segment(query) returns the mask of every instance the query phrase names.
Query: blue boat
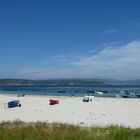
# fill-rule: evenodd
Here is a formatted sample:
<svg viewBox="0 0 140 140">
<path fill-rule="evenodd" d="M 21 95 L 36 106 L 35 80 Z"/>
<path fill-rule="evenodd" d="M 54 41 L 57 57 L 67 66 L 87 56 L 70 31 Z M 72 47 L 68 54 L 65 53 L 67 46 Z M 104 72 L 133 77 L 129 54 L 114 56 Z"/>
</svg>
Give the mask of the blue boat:
<svg viewBox="0 0 140 140">
<path fill-rule="evenodd" d="M 9 102 L 8 103 L 8 108 L 21 107 L 21 104 L 19 100 L 13 100 Z"/>
</svg>

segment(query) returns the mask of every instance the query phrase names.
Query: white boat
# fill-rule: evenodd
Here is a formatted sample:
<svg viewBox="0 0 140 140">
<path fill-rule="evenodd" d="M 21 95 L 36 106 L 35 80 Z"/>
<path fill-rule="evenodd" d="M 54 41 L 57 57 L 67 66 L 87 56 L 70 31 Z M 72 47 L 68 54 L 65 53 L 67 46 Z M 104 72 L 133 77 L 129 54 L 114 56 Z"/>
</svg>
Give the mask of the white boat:
<svg viewBox="0 0 140 140">
<path fill-rule="evenodd" d="M 95 91 L 95 94 L 99 95 L 103 95 L 104 93 L 101 91 Z"/>
<path fill-rule="evenodd" d="M 90 95 L 85 95 L 83 98 L 83 102 L 88 102 L 93 100 L 94 96 Z"/>
</svg>

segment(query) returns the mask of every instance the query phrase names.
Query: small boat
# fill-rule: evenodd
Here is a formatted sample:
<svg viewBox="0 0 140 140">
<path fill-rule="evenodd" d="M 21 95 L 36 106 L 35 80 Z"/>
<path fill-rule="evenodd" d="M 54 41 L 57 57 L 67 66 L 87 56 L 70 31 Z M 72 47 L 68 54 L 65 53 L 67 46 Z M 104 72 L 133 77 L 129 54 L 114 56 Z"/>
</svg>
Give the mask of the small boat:
<svg viewBox="0 0 140 140">
<path fill-rule="evenodd" d="M 105 93 L 101 91 L 95 91 L 95 94 L 99 95 L 103 95 Z"/>
<path fill-rule="evenodd" d="M 125 90 L 121 90 L 119 93 L 119 95 L 118 93 L 116 97 L 130 98 L 139 98 L 140 96 L 140 94 L 135 93 L 137 92 Z"/>
<path fill-rule="evenodd" d="M 91 90 L 89 90 L 85 92 L 89 93 L 95 93 L 95 92 Z"/>
<path fill-rule="evenodd" d="M 17 97 L 24 97 L 26 95 L 24 94 L 18 94 Z"/>
<path fill-rule="evenodd" d="M 66 93 L 66 91 L 62 90 L 58 90 L 57 93 Z"/>
<path fill-rule="evenodd" d="M 52 105 L 59 104 L 59 100 L 52 99 L 48 100 L 50 101 L 50 105 Z"/>
<path fill-rule="evenodd" d="M 21 104 L 19 100 L 13 100 L 9 102 L 8 103 L 8 108 L 21 107 Z"/>
<path fill-rule="evenodd" d="M 137 98 L 140 98 L 140 94 L 136 94 Z"/>
<path fill-rule="evenodd" d="M 93 100 L 94 96 L 89 95 L 85 95 L 83 98 L 83 102 L 88 102 Z"/>
<path fill-rule="evenodd" d="M 107 93 L 109 92 L 105 90 L 101 90 L 101 92 L 106 93 Z"/>
</svg>

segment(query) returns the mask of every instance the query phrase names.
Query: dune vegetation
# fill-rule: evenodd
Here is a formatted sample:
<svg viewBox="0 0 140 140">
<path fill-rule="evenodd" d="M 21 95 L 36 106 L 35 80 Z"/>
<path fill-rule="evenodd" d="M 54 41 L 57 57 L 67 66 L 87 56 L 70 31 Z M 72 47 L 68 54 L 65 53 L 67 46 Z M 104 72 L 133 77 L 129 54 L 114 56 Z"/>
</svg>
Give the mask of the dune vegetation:
<svg viewBox="0 0 140 140">
<path fill-rule="evenodd" d="M 140 140 L 140 128 L 133 129 L 131 128 L 127 128 L 120 126 L 113 126 L 113 125 L 106 127 L 86 127 L 71 125 L 68 124 L 54 123 L 39 122 L 33 123 L 27 123 L 19 121 L 15 121 L 13 122 L 1 122 L 0 125 L 0 140 Z"/>
</svg>

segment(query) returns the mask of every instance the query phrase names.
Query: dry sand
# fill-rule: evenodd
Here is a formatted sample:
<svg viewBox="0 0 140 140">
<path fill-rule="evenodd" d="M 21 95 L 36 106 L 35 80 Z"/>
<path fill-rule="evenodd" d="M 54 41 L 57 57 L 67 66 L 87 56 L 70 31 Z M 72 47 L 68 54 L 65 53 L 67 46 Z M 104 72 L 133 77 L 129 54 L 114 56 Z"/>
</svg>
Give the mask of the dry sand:
<svg viewBox="0 0 140 140">
<path fill-rule="evenodd" d="M 5 95 L 1 94 L 0 97 L 0 121 L 11 121 L 19 119 L 20 120 L 28 122 L 44 121 L 53 122 L 58 122 L 67 123 L 90 126 L 93 125 L 104 126 L 114 124 L 126 126 L 136 128 L 136 127 L 140 127 L 140 99 L 135 99 L 113 98 L 94 98 L 92 102 L 87 102 L 89 103 L 82 102 L 82 97 L 61 97 L 39 96 L 34 96 L 16 97 L 16 95 Z M 17 99 L 21 101 L 22 107 L 11 108 L 7 108 L 5 107 L 6 103 L 15 99 Z M 55 105 L 49 105 L 49 99 L 59 99 L 60 103 L 61 104 Z"/>
</svg>

